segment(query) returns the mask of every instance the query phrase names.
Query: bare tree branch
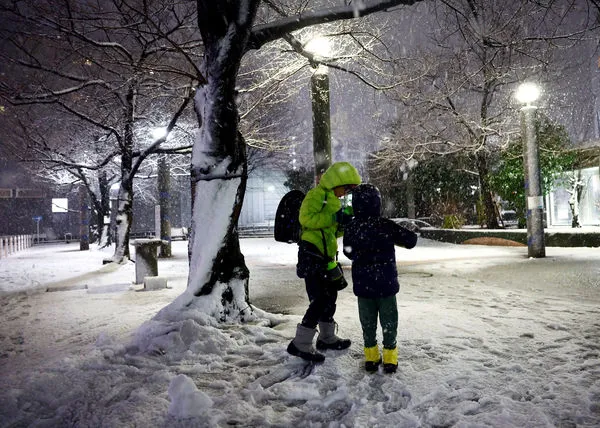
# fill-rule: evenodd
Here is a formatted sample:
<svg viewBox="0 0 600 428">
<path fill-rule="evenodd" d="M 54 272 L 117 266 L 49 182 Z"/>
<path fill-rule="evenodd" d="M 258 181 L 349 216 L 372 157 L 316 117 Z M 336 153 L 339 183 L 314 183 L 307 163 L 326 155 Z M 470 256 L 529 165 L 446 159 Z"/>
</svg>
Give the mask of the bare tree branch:
<svg viewBox="0 0 600 428">
<path fill-rule="evenodd" d="M 336 21 L 362 17 L 381 11 L 386 11 L 401 5 L 412 5 L 423 0 L 375 0 L 371 1 L 364 1 L 359 4 L 339 6 L 322 10 L 309 12 L 282 18 L 276 21 L 266 24 L 255 26 L 252 31 L 247 46 L 247 50 L 258 49 L 266 43 L 283 37 L 283 35 L 313 25 Z"/>
</svg>

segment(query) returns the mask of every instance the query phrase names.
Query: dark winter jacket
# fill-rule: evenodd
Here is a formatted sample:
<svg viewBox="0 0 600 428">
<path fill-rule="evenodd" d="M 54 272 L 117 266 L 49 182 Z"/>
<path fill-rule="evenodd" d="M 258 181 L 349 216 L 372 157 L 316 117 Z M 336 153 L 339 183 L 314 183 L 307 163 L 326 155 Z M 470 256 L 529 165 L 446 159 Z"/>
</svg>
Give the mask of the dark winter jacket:
<svg viewBox="0 0 600 428">
<path fill-rule="evenodd" d="M 344 254 L 353 261 L 352 266 L 353 292 L 359 297 L 372 298 L 381 298 L 395 295 L 399 290 L 398 276 L 395 255 L 395 244 L 409 249 L 415 247 L 417 240 L 417 235 L 386 218 L 381 217 L 381 200 L 379 192 L 375 186 L 368 184 L 364 184 L 355 188 L 352 193 L 352 204 L 355 217 L 345 228 L 343 243 Z"/>
</svg>

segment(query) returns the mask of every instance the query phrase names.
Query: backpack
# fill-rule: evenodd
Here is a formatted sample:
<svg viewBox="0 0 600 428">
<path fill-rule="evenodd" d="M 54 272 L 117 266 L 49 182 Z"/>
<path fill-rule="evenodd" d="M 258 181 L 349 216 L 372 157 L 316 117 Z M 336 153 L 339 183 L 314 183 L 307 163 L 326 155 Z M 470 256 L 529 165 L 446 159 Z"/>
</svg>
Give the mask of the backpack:
<svg viewBox="0 0 600 428">
<path fill-rule="evenodd" d="M 279 242 L 296 243 L 300 241 L 301 228 L 299 220 L 299 215 L 300 207 L 305 196 L 303 192 L 299 190 L 292 190 L 284 195 L 277 207 L 274 225 L 274 239 Z"/>
</svg>

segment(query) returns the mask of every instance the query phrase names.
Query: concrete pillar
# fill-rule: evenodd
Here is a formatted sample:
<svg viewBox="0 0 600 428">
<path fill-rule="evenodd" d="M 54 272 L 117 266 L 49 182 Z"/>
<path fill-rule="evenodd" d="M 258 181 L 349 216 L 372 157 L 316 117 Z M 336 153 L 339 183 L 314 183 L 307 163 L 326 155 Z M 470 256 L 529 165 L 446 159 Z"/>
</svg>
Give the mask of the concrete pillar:
<svg viewBox="0 0 600 428">
<path fill-rule="evenodd" d="M 163 241 L 159 239 L 138 239 L 131 242 L 135 249 L 135 276 L 136 276 L 135 280 L 136 284 L 140 284 L 144 282 L 144 277 L 149 277 L 158 276 L 158 266 L 157 261 L 158 255 L 157 251 Z"/>
</svg>

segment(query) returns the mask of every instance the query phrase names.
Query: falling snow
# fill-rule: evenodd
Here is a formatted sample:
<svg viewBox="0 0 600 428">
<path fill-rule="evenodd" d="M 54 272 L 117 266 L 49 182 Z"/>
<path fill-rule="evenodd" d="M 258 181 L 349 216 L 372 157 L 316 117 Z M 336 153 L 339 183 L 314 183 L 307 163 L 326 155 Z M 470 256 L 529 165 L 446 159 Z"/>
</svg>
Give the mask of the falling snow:
<svg viewBox="0 0 600 428">
<path fill-rule="evenodd" d="M 184 291 L 187 283 L 187 243 L 174 242 L 174 258 L 159 261 L 159 275 L 169 278 L 169 289 L 148 292 L 133 284 L 134 264 L 100 266 L 104 251 L 77 252 L 77 244 L 36 247 L 0 260 L 2 307 L 0 371 L 4 384 L 0 394 L 0 425 L 5 426 L 267 426 L 396 427 L 467 426 L 521 427 L 526 426 L 598 426 L 600 422 L 599 285 L 600 248 L 548 248 L 546 259 L 527 259 L 524 248 L 442 244 L 422 239 L 414 250 L 397 249 L 401 288 L 399 295 L 399 370 L 395 375 L 363 371 L 362 340 L 355 299 L 349 286 L 339 294 L 337 317 L 340 335 L 351 338 L 354 344 L 346 351 L 328 351 L 325 363 L 313 367 L 284 351 L 307 304 L 302 281 L 295 277 L 296 246 L 265 239 L 242 239 L 242 249 L 251 272 L 250 297 L 257 307 L 254 323 L 218 325 L 208 318 L 174 322 L 151 320 L 155 314 Z M 349 275 L 350 262 L 344 257 L 341 261 Z M 148 339 L 162 337 L 160 344 Z"/>
</svg>

